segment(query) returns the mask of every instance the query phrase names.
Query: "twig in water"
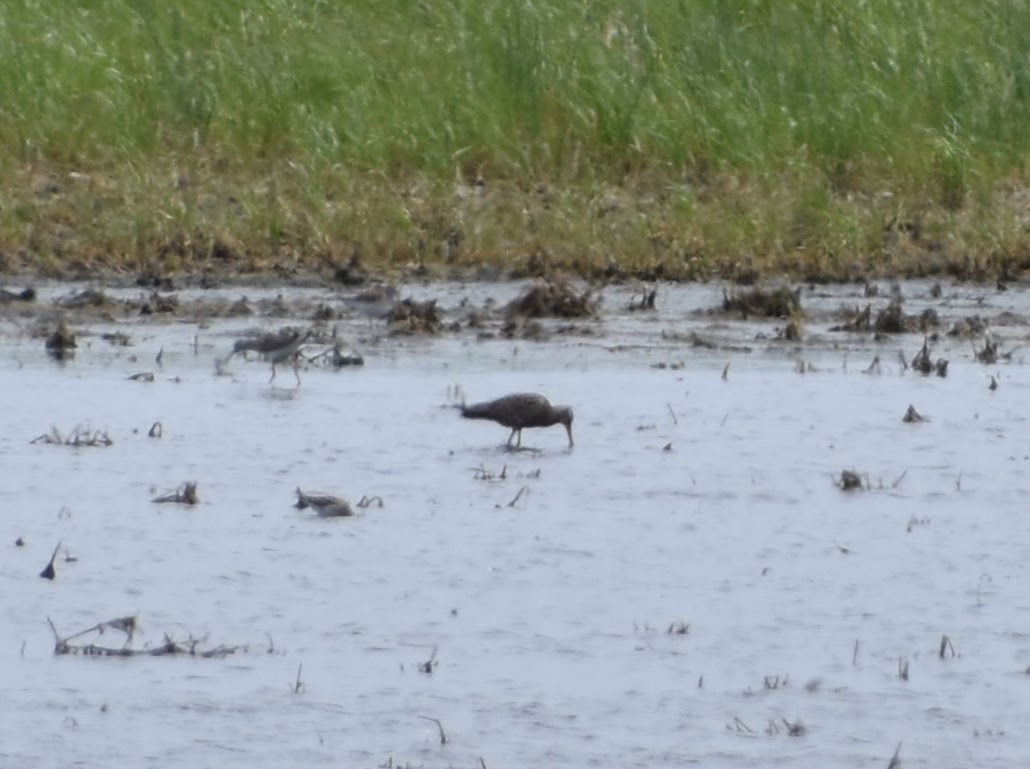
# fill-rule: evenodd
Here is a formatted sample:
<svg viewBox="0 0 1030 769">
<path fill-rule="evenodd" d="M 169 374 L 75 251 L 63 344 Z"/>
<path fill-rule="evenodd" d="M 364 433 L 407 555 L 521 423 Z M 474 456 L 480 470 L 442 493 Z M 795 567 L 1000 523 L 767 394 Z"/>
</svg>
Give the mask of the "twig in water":
<svg viewBox="0 0 1030 769">
<path fill-rule="evenodd" d="M 896 489 L 901 483 L 907 474 L 907 469 L 892 483 L 891 488 Z"/>
<path fill-rule="evenodd" d="M 942 635 L 939 650 L 939 659 L 944 659 L 946 652 L 950 650 L 950 656 L 953 657 L 958 656 L 949 637 L 946 635 Z"/>
<path fill-rule="evenodd" d="M 51 580 L 55 579 L 56 573 L 54 566 L 55 560 L 62 542 L 59 541 L 53 552 L 51 557 L 46 567 L 40 572 L 39 577 Z"/>
<path fill-rule="evenodd" d="M 162 365 L 163 351 L 163 347 L 161 347 L 158 353 L 155 358 L 155 361 L 160 368 Z"/>
<path fill-rule="evenodd" d="M 524 494 L 528 497 L 529 489 L 529 485 L 524 485 L 518 492 L 512 500 L 508 503 L 507 507 L 514 507 L 517 502 Z"/>
<path fill-rule="evenodd" d="M 305 686 L 301 679 L 302 663 L 300 663 L 298 669 L 296 679 L 294 683 L 290 684 L 291 691 L 295 694 L 300 694 L 304 690 Z"/>
<path fill-rule="evenodd" d="M 736 731 L 743 731 L 753 733 L 753 730 L 744 722 L 738 717 L 734 717 L 733 723 L 727 725 L 727 729 L 732 729 Z"/>
<path fill-rule="evenodd" d="M 898 677 L 904 681 L 909 681 L 909 662 L 903 658 L 899 658 L 898 663 Z"/>
<path fill-rule="evenodd" d="M 438 728 L 441 745 L 446 745 L 448 741 L 446 734 L 442 725 L 441 721 L 435 718 L 422 715 L 419 715 L 419 718 L 434 722 Z"/>
<path fill-rule="evenodd" d="M 728 361 L 722 372 L 721 378 L 724 382 L 728 381 L 728 372 L 730 367 L 730 363 Z"/>
<path fill-rule="evenodd" d="M 438 663 L 436 660 L 437 649 L 434 647 L 431 657 L 426 661 L 422 663 L 419 663 L 418 667 L 419 671 L 430 676 L 432 673 L 434 668 Z"/>
<path fill-rule="evenodd" d="M 667 407 L 673 419 L 674 425 L 678 426 L 678 420 L 676 415 L 671 405 L 672 404 L 667 403 Z"/>
<path fill-rule="evenodd" d="M 162 438 L 163 429 L 162 422 L 158 421 L 153 424 L 148 432 L 148 437 L 155 438 Z"/>
<path fill-rule="evenodd" d="M 888 764 L 887 769 L 901 769 L 901 762 L 899 756 L 902 743 L 900 740 L 893 755 Z"/>
<path fill-rule="evenodd" d="M 362 508 L 366 508 L 374 504 L 381 509 L 384 505 L 383 499 L 379 496 L 370 496 L 363 495 L 361 499 L 356 504 L 357 507 Z"/>
<path fill-rule="evenodd" d="M 978 579 L 977 596 L 977 606 L 982 606 L 981 596 L 982 594 L 982 588 L 985 580 L 987 584 L 991 584 L 992 580 L 989 574 L 984 573 L 980 575 Z"/>
<path fill-rule="evenodd" d="M 792 737 L 797 737 L 804 736 L 808 730 L 799 719 L 793 723 L 789 722 L 785 717 L 781 717 L 782 720 L 787 730 L 787 734 Z"/>
<path fill-rule="evenodd" d="M 857 661 L 859 652 L 860 644 L 858 639 L 856 639 L 854 644 L 853 655 L 852 663 L 853 667 L 857 667 Z"/>
</svg>

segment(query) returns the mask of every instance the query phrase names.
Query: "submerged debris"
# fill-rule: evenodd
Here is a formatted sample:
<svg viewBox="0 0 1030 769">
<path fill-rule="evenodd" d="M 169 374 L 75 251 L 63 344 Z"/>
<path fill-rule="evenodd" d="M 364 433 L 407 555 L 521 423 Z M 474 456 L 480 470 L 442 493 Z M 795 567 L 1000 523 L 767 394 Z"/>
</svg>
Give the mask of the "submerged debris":
<svg viewBox="0 0 1030 769">
<path fill-rule="evenodd" d="M 876 332 L 881 334 L 904 333 L 910 329 L 900 301 L 898 300 L 892 300 L 885 309 L 881 310 L 877 315 L 875 323 L 875 328 Z"/>
<path fill-rule="evenodd" d="M 792 291 L 785 286 L 774 290 L 755 288 L 744 291 L 735 291 L 731 294 L 724 290 L 723 305 L 722 309 L 727 312 L 738 312 L 746 319 L 751 316 L 778 318 L 794 318 L 803 316 L 801 305 L 801 288 Z"/>
<path fill-rule="evenodd" d="M 530 287 L 506 306 L 505 313 L 508 318 L 530 318 L 553 317 L 572 318 L 595 317 L 599 300 L 593 296 L 590 288 L 581 293 L 577 292 L 569 281 L 558 276 L 535 279 Z"/>
<path fill-rule="evenodd" d="M 428 334 L 433 335 L 439 333 L 442 327 L 442 323 L 436 306 L 438 301 L 434 299 L 419 302 L 408 298 L 394 303 L 387 316 L 388 321 L 392 324 L 391 332 L 395 334 Z"/>
<path fill-rule="evenodd" d="M 191 505 L 196 505 L 199 501 L 196 482 L 191 481 L 184 484 L 174 492 L 156 497 L 151 500 L 154 503 L 175 503 Z"/>
<path fill-rule="evenodd" d="M 75 336 L 70 330 L 65 320 L 62 319 L 59 323 L 57 329 L 46 339 L 45 348 L 50 355 L 59 360 L 72 356 L 77 346 Z"/>
<path fill-rule="evenodd" d="M 632 297 L 628 308 L 630 311 L 649 310 L 654 310 L 656 301 L 657 287 L 649 291 L 644 287 L 638 300 L 636 294 Z"/>
<path fill-rule="evenodd" d="M 979 315 L 973 315 L 956 321 L 948 332 L 948 336 L 967 338 L 975 337 L 987 333 L 988 325 L 987 321 Z"/>
<path fill-rule="evenodd" d="M 333 273 L 334 280 L 344 285 L 350 286 L 363 285 L 369 277 L 361 264 L 361 255 L 359 250 L 355 249 L 347 261 L 336 264 Z"/>
<path fill-rule="evenodd" d="M 127 616 L 98 623 L 91 627 L 68 636 L 61 637 L 52 621 L 46 618 L 55 638 L 54 655 L 78 655 L 100 657 L 124 657 L 186 655 L 205 658 L 221 658 L 245 649 L 244 645 L 233 646 L 221 645 L 208 649 L 197 649 L 200 645 L 206 643 L 206 638 L 194 639 L 191 634 L 186 641 L 175 641 L 166 634 L 160 646 L 138 650 L 129 648 L 137 628 L 137 616 Z M 107 629 L 119 630 L 127 635 L 125 644 L 119 648 L 97 646 L 96 643 L 72 644 L 72 640 L 91 633 L 102 634 Z"/>
<path fill-rule="evenodd" d="M 33 302 L 36 298 L 36 291 L 33 287 L 28 287 L 19 292 L 15 292 L 5 289 L 0 289 L 0 304 L 4 304 L 17 301 L 28 302 Z"/>
<path fill-rule="evenodd" d="M 57 302 L 58 306 L 65 309 L 72 309 L 95 308 L 112 306 L 113 302 L 109 299 L 103 291 L 95 288 L 87 288 L 82 290 L 61 298 Z"/>
<path fill-rule="evenodd" d="M 154 290 L 148 299 L 142 303 L 139 311 L 141 315 L 150 315 L 156 313 L 173 313 L 178 309 L 179 303 L 178 295 L 173 294 L 161 294 Z"/>
<path fill-rule="evenodd" d="M 910 404 L 902 420 L 905 423 L 918 423 L 927 422 L 930 420 L 923 416 Z"/>
<path fill-rule="evenodd" d="M 978 352 L 974 350 L 976 359 L 980 362 L 986 365 L 991 365 L 997 362 L 999 357 L 997 347 L 997 341 L 993 339 L 989 334 L 985 339 L 984 348 Z"/>
<path fill-rule="evenodd" d="M 877 335 L 921 332 L 926 333 L 931 329 L 939 327 L 940 321 L 937 312 L 932 308 L 927 308 L 917 316 L 907 315 L 903 312 L 901 300 L 896 298 L 889 303 L 887 307 L 878 313 L 874 325 Z"/>
<path fill-rule="evenodd" d="M 101 334 L 101 339 L 108 342 L 113 346 L 117 346 L 126 347 L 130 345 L 131 340 L 128 334 L 121 332 L 110 332 Z"/>
<path fill-rule="evenodd" d="M 515 316 L 508 319 L 501 328 L 500 333 L 507 339 L 521 339 L 533 341 L 540 341 L 549 338 L 550 334 L 541 322 L 535 319 Z"/>
<path fill-rule="evenodd" d="M 94 430 L 77 426 L 70 435 L 66 437 L 62 436 L 55 426 L 51 426 L 51 432 L 42 434 L 31 440 L 31 444 L 41 443 L 48 445 L 63 445 L 75 447 L 105 447 L 113 445 L 113 441 L 106 431 Z"/>
<path fill-rule="evenodd" d="M 928 346 L 928 339 L 924 339 L 924 344 L 919 352 L 913 359 L 911 365 L 912 368 L 925 376 L 935 373 L 940 377 L 946 377 L 947 373 L 948 363 L 947 359 L 940 358 L 935 363 L 931 359 Z"/>
<path fill-rule="evenodd" d="M 305 494 L 299 487 L 296 489 L 297 499 L 295 506 L 298 510 L 310 507 L 321 517 L 350 517 L 354 516 L 353 510 L 348 502 L 340 497 L 324 494 Z M 366 501 L 364 497 L 362 501 Z"/>
<path fill-rule="evenodd" d="M 856 307 L 854 310 L 841 310 L 838 314 L 844 316 L 844 322 L 831 327 L 829 331 L 866 332 L 870 331 L 872 327 L 871 314 L 871 304 L 866 304 L 865 308 L 859 311 Z"/>
<path fill-rule="evenodd" d="M 849 470 L 843 470 L 839 480 L 835 482 L 841 490 L 848 491 L 862 488 L 862 479 L 856 472 Z"/>
<path fill-rule="evenodd" d="M 338 369 L 352 367 L 359 367 L 364 365 L 364 359 L 362 355 L 347 344 L 343 339 L 337 338 L 331 347 L 307 359 L 309 363 Z"/>
</svg>

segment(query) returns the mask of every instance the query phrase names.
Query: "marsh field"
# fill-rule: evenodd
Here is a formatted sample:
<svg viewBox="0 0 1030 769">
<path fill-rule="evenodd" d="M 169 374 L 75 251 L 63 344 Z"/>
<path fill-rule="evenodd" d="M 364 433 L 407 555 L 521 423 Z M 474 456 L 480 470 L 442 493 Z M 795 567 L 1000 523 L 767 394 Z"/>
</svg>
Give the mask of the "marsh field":
<svg viewBox="0 0 1030 769">
<path fill-rule="evenodd" d="M 0 9 L 0 268 L 66 278 L 92 277 L 102 268 L 171 275 L 229 269 L 237 273 L 323 274 L 354 258 L 377 270 L 451 277 L 482 265 L 525 273 L 541 260 L 584 277 L 751 280 L 787 274 L 813 281 L 947 275 L 980 280 L 1018 276 L 1028 263 L 1028 161 L 1030 146 L 1030 8 L 1023 0 L 820 2 L 593 2 L 292 3 L 279 0 L 162 3 L 114 0 L 55 6 L 17 0 Z"/>
<path fill-rule="evenodd" d="M 787 2 L 497 3 L 79 2 L 55 6 L 19 0 L 0 7 L 0 384 L 6 419 L 1 434 L 0 767 L 134 766 L 579 767 L 1012 767 L 1030 753 L 1026 727 L 1030 662 L 1024 582 L 1030 547 L 1024 508 L 1030 244 L 1030 5 L 1024 2 Z M 506 446 L 507 428 L 460 418 L 460 405 L 519 391 L 540 392 L 575 411 L 573 448 L 560 427 L 526 430 L 520 452 Z M 232 351 L 239 340 L 291 326 L 308 334 L 294 366 Z M 354 515 L 330 518 L 296 502 L 320 493 L 345 499 Z"/>
</svg>

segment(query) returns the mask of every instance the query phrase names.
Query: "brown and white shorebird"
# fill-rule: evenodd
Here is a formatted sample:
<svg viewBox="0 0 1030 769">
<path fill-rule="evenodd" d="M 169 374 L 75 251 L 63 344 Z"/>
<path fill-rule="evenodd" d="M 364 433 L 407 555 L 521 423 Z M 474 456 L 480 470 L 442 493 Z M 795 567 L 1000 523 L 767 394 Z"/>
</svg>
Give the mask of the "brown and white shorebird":
<svg viewBox="0 0 1030 769">
<path fill-rule="evenodd" d="M 246 337 L 236 340 L 233 350 L 229 357 L 236 354 L 251 351 L 259 353 L 262 357 L 271 362 L 272 368 L 272 374 L 269 384 L 273 382 L 276 376 L 276 364 L 292 360 L 298 388 L 301 384 L 297 359 L 300 348 L 313 333 L 311 329 L 303 330 L 291 327 L 286 327 L 277 332 L 267 333 Z"/>
<path fill-rule="evenodd" d="M 553 406 L 544 396 L 533 393 L 519 393 L 502 397 L 495 400 L 471 405 L 462 405 L 461 414 L 464 418 L 492 420 L 512 430 L 507 445 L 512 446 L 512 439 L 516 438 L 515 448 L 521 447 L 521 432 L 526 427 L 547 427 L 561 423 L 566 428 L 571 448 L 574 444 L 572 433 L 573 411 L 569 406 Z"/>
</svg>

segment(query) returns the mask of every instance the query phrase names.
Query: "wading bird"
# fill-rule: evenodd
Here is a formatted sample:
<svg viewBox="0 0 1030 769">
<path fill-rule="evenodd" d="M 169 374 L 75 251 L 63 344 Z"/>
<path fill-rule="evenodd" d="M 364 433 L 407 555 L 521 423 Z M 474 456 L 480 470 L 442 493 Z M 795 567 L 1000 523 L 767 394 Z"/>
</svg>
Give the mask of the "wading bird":
<svg viewBox="0 0 1030 769">
<path fill-rule="evenodd" d="M 267 333 L 243 338 L 236 340 L 233 350 L 229 357 L 238 353 L 250 351 L 259 353 L 262 357 L 271 362 L 272 368 L 272 374 L 269 384 L 273 382 L 276 376 L 276 364 L 292 360 L 298 388 L 301 384 L 297 356 L 300 348 L 312 334 L 312 330 L 303 330 L 291 327 L 287 327 L 277 332 Z"/>
<path fill-rule="evenodd" d="M 569 406 L 553 406 L 544 396 L 533 393 L 520 393 L 502 397 L 495 400 L 461 407 L 461 414 L 464 418 L 492 420 L 512 430 L 507 445 L 512 446 L 512 439 L 516 438 L 515 448 L 521 447 L 521 431 L 528 427 L 548 427 L 560 423 L 566 428 L 571 448 L 574 444 L 572 433 L 573 412 Z"/>
</svg>

